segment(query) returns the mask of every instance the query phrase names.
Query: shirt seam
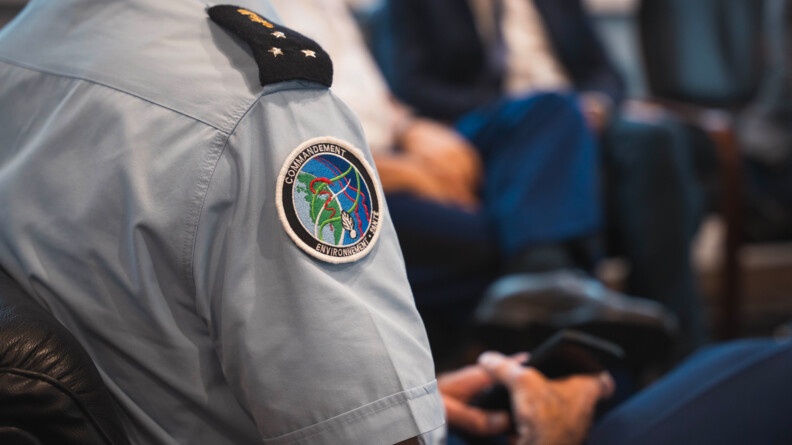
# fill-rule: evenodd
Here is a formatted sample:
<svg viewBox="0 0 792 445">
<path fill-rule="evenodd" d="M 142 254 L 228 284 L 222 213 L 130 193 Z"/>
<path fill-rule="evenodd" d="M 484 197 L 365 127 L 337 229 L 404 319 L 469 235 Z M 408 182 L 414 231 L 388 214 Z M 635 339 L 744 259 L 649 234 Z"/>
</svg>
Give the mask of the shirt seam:
<svg viewBox="0 0 792 445">
<path fill-rule="evenodd" d="M 226 121 L 230 128 L 229 132 L 220 132 L 211 145 L 217 149 L 216 155 L 211 154 L 206 157 L 206 164 L 201 168 L 207 172 L 197 179 L 197 189 L 194 199 L 197 205 L 191 207 L 196 209 L 187 222 L 187 229 L 182 254 L 182 271 L 189 293 L 197 305 L 197 288 L 195 268 L 195 261 L 197 236 L 206 204 L 206 200 L 219 162 L 228 147 L 230 139 L 235 133 L 238 127 L 262 98 L 280 92 L 292 90 L 305 89 L 305 83 L 288 81 L 272 85 L 262 91 L 249 103 L 243 103 L 232 113 L 228 117 Z M 327 89 L 316 85 L 316 89 Z M 211 326 L 207 324 L 207 328 L 211 331 Z"/>
<path fill-rule="evenodd" d="M 277 444 L 288 443 L 298 444 L 303 443 L 320 434 L 332 431 L 340 425 L 348 425 L 405 403 L 431 396 L 437 393 L 437 387 L 436 378 L 427 383 L 394 393 L 319 422 L 278 436 L 262 438 L 265 443 Z"/>
<path fill-rule="evenodd" d="M 13 60 L 4 55 L 0 55 L 0 62 L 10 66 L 50 76 L 66 79 L 70 79 L 91 84 L 117 92 L 179 115 L 206 126 L 218 132 L 211 143 L 212 150 L 205 158 L 200 168 L 207 173 L 199 175 L 195 186 L 197 190 L 189 199 L 190 209 L 196 209 L 190 212 L 185 223 L 186 229 L 181 255 L 181 274 L 187 287 L 188 295 L 192 295 L 193 300 L 197 298 L 194 268 L 195 245 L 197 241 L 197 232 L 205 205 L 206 198 L 217 164 L 222 157 L 230 139 L 240 124 L 253 108 L 263 97 L 280 92 L 285 91 L 305 88 L 306 84 L 314 84 L 309 81 L 288 81 L 269 86 L 247 101 L 243 101 L 226 119 L 224 123 L 227 129 L 137 94 L 109 84 L 82 76 L 64 73 Z"/>
<path fill-rule="evenodd" d="M 160 108 L 167 110 L 185 117 L 214 129 L 224 134 L 230 134 L 229 131 L 207 121 L 170 106 L 165 105 L 147 97 L 110 84 L 83 76 L 72 74 L 68 74 L 49 69 L 42 68 L 34 65 L 9 59 L 6 56 L 0 55 L 0 62 L 22 69 L 36 72 L 47 75 L 76 80 L 92 84 L 109 89 L 151 104 Z"/>
</svg>

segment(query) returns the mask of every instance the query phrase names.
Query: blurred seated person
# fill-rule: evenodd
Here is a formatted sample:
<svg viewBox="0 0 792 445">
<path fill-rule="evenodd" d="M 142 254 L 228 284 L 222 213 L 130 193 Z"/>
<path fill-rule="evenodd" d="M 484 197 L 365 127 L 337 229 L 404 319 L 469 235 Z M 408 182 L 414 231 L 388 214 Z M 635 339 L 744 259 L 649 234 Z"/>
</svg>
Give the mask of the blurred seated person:
<svg viewBox="0 0 792 445">
<path fill-rule="evenodd" d="M 755 97 L 739 117 L 737 132 L 744 161 L 744 218 L 745 236 L 748 241 L 765 242 L 792 240 L 792 51 L 792 0 L 768 0 L 765 5 L 763 34 L 766 49 L 764 74 Z"/>
<path fill-rule="evenodd" d="M 460 343 L 459 339 L 484 291 L 501 275 L 508 273 L 539 273 L 561 270 L 591 269 L 594 261 L 593 240 L 601 229 L 598 148 L 572 95 L 557 93 L 533 95 L 481 113 L 495 113 L 497 118 L 481 119 L 477 116 L 459 121 L 454 127 L 430 118 L 416 116 L 393 98 L 343 0 L 313 0 L 298 2 L 273 0 L 284 22 L 318 41 L 333 57 L 336 73 L 333 91 L 354 110 L 361 120 L 379 172 L 406 261 L 409 279 L 438 361 Z M 598 297 L 581 292 L 577 301 L 581 304 L 607 304 L 620 314 L 649 313 L 654 320 L 671 318 L 667 312 L 653 302 L 602 291 Z M 592 282 L 591 277 L 575 274 L 568 279 Z"/>
<path fill-rule="evenodd" d="M 609 254 L 622 254 L 631 264 L 626 288 L 628 292 L 662 302 L 679 316 L 689 347 L 702 343 L 704 336 L 699 297 L 690 260 L 691 241 L 703 209 L 703 193 L 696 182 L 688 128 L 670 120 L 651 122 L 631 118 L 618 112 L 625 88 L 596 34 L 579 0 L 392 0 L 384 7 L 389 31 L 381 58 L 397 96 L 421 115 L 454 123 L 465 128 L 471 125 L 491 127 L 513 118 L 513 103 L 552 92 L 576 96 L 575 103 L 602 144 L 602 164 Z M 545 126 L 545 114 L 541 113 L 520 125 Z M 487 142 L 495 143 L 513 136 L 504 130 Z"/>
</svg>

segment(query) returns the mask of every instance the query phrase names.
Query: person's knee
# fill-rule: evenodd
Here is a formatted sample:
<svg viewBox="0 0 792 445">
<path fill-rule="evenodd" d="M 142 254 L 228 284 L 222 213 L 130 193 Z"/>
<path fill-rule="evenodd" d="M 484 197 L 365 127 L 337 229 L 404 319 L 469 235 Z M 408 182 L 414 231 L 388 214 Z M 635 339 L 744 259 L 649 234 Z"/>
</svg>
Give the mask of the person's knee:
<svg viewBox="0 0 792 445">
<path fill-rule="evenodd" d="M 611 161 L 622 165 L 624 169 L 634 171 L 645 171 L 649 169 L 656 171 L 677 166 L 677 142 L 673 131 L 665 126 L 645 123 L 618 123 L 611 128 L 605 138 L 604 148 L 606 155 Z"/>
<path fill-rule="evenodd" d="M 534 93 L 518 98 L 512 98 L 506 99 L 511 106 L 525 109 L 538 108 L 548 112 L 557 112 L 562 111 L 571 112 L 580 112 L 580 106 L 574 94 L 561 91 L 549 91 Z"/>
<path fill-rule="evenodd" d="M 579 101 L 576 95 L 571 93 L 560 91 L 549 91 L 535 94 L 537 100 L 548 110 L 555 110 L 555 112 L 564 112 L 578 114 L 582 120 L 583 116 Z"/>
</svg>

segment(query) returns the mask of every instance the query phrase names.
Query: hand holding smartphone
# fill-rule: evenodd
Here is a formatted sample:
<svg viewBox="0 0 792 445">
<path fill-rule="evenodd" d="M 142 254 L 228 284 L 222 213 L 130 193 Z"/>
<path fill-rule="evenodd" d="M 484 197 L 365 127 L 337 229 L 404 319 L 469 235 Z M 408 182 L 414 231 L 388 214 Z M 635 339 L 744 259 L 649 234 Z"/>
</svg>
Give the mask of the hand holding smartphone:
<svg viewBox="0 0 792 445">
<path fill-rule="evenodd" d="M 577 374 L 598 374 L 617 364 L 624 359 L 624 352 L 622 348 L 613 343 L 582 332 L 571 330 L 563 330 L 554 335 L 537 347 L 524 365 L 535 368 L 550 379 L 562 378 Z M 508 391 L 503 385 L 497 385 L 489 390 L 482 393 L 471 401 L 471 405 L 490 410 L 507 410 L 511 415 L 511 405 Z"/>
</svg>

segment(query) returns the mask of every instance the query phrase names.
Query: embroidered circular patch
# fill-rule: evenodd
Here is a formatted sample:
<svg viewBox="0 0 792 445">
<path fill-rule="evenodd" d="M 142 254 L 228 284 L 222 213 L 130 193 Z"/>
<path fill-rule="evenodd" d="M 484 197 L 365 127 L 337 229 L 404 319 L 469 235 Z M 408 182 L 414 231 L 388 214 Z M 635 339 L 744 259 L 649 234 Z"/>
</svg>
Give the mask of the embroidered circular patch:
<svg viewBox="0 0 792 445">
<path fill-rule="evenodd" d="M 314 257 L 332 263 L 343 263 L 355 261 L 365 256 L 371 249 L 378 238 L 379 232 L 381 198 L 374 174 L 360 151 L 343 141 L 327 137 L 307 140 L 290 154 L 279 175 L 276 199 L 280 217 L 286 231 L 298 246 Z"/>
</svg>

